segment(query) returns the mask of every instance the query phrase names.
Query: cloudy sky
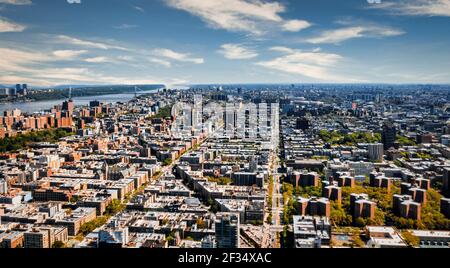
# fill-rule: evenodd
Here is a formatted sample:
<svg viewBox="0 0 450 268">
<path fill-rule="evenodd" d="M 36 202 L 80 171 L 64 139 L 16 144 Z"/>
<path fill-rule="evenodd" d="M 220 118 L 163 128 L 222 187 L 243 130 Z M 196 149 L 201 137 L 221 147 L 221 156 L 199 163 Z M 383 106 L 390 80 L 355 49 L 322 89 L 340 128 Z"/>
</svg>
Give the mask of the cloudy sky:
<svg viewBox="0 0 450 268">
<path fill-rule="evenodd" d="M 354 83 L 450 83 L 450 0 L 271 0 L 41 0 L 0 0 L 0 84 L 26 83 L 37 86 L 48 86 L 62 84 L 144 84 L 163 83 L 173 85 L 195 83 L 327 83 L 331 82 Z"/>
</svg>

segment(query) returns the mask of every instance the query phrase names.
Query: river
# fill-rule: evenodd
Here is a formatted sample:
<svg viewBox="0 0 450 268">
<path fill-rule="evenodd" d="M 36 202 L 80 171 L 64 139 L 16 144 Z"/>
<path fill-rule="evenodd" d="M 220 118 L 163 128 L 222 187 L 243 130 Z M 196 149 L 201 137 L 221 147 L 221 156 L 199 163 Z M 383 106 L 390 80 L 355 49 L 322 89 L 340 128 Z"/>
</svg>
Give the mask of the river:
<svg viewBox="0 0 450 268">
<path fill-rule="evenodd" d="M 4 103 L 0 104 L 0 115 L 2 115 L 4 111 L 8 110 L 19 109 L 24 113 L 33 113 L 41 111 L 50 109 L 56 105 L 60 105 L 65 100 L 47 100 L 45 101 L 28 102 L 8 103 Z M 83 106 L 88 105 L 90 101 L 96 100 L 105 103 L 109 103 L 126 102 L 132 100 L 134 97 L 134 93 L 127 93 L 123 94 L 118 94 L 106 95 L 94 96 L 78 97 L 72 98 L 76 106 Z M 158 90 L 151 90 L 149 91 L 144 91 L 137 93 L 140 95 L 152 93 L 156 93 Z"/>
</svg>

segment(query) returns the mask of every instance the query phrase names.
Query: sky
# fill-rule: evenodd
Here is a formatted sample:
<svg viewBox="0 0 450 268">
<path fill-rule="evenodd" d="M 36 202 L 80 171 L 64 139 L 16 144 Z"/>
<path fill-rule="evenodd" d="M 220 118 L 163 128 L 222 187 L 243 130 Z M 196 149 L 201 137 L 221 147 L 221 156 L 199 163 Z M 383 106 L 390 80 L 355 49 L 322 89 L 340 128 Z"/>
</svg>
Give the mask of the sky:
<svg viewBox="0 0 450 268">
<path fill-rule="evenodd" d="M 168 85 L 256 83 L 450 83 L 450 0 L 220 0 L 0 0 L 0 84 L 7 85 L 22 83 L 44 87 L 65 84 L 164 84 Z"/>
</svg>

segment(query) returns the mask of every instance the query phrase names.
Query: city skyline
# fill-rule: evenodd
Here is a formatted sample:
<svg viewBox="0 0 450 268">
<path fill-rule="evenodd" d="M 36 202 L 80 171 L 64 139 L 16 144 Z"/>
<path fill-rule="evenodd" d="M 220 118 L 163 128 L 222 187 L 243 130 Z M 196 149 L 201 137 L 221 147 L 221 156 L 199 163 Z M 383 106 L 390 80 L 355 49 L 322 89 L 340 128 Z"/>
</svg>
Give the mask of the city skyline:
<svg viewBox="0 0 450 268">
<path fill-rule="evenodd" d="M 450 23 L 450 0 L 381 1 L 353 0 L 338 3 L 334 1 L 272 1 L 250 0 L 216 1 L 183 0 L 133 1 L 109 1 L 107 6 L 101 0 L 60 0 L 51 2 L 39 0 L 0 0 L 0 52 L 3 56 L 0 60 L 0 84 L 28 83 L 33 86 L 51 86 L 65 84 L 156 84 L 177 85 L 218 83 L 222 84 L 247 83 L 421 83 L 449 84 L 450 59 L 448 27 Z"/>
</svg>

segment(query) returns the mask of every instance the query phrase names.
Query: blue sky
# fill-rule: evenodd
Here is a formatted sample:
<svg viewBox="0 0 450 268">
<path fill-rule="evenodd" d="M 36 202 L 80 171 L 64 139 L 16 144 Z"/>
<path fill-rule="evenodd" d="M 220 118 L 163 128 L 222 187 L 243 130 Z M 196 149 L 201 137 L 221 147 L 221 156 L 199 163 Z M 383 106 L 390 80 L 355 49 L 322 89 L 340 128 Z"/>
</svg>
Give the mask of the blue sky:
<svg viewBox="0 0 450 268">
<path fill-rule="evenodd" d="M 162 83 L 170 85 L 181 85 L 193 83 L 385 83 L 450 83 L 450 0 L 383 0 L 379 3 L 375 0 L 280 0 L 276 1 L 262 0 L 51 0 L 0 0 L 0 84 L 26 83 L 37 86 L 48 86 L 62 84 L 145 84 Z"/>
</svg>

